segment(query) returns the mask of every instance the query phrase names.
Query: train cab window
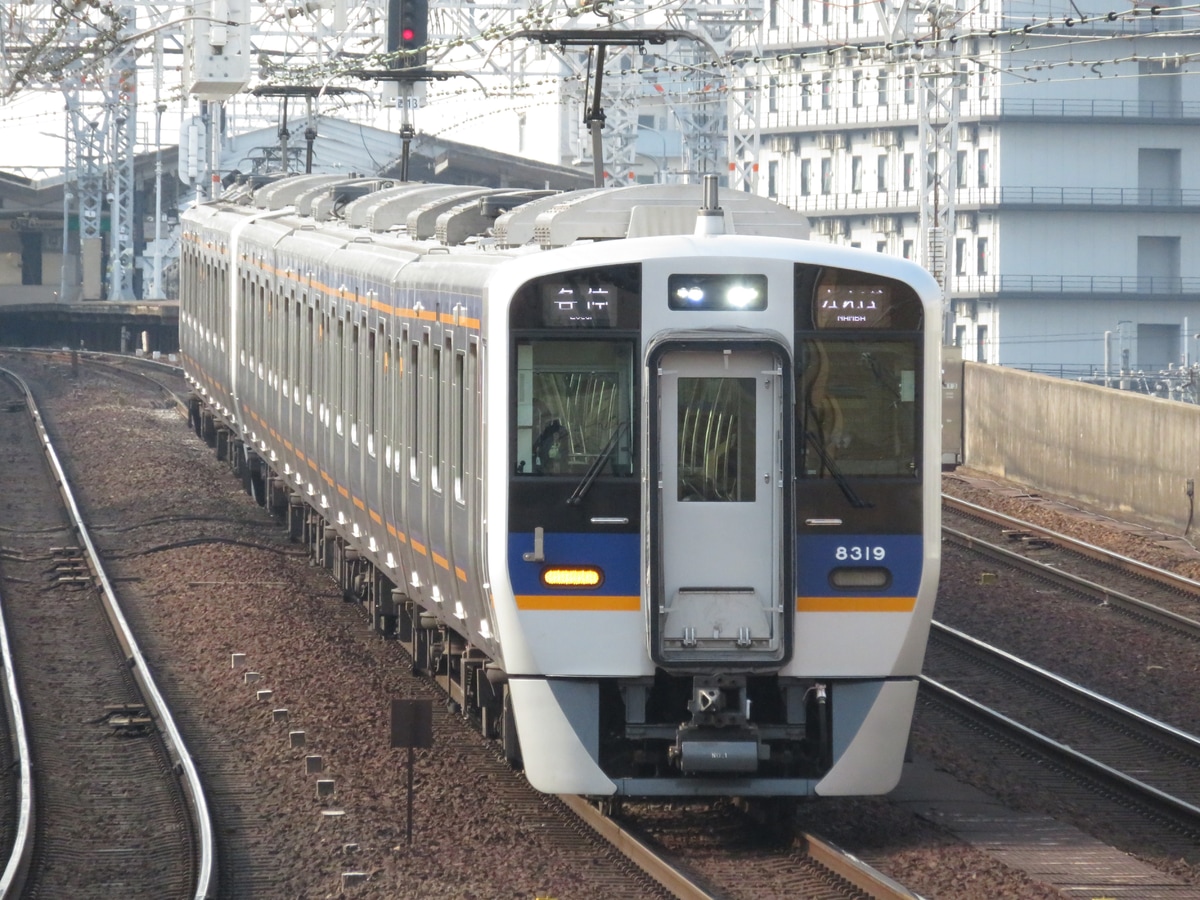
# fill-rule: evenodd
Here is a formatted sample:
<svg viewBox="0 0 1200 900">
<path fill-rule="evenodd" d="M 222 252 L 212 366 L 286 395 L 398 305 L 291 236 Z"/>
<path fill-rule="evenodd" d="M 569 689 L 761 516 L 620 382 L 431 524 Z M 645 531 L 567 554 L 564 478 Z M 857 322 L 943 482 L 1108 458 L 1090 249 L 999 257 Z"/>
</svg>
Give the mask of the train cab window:
<svg viewBox="0 0 1200 900">
<path fill-rule="evenodd" d="M 798 366 L 797 446 L 803 459 L 801 473 L 806 477 L 875 476 L 916 476 L 918 454 L 918 347 L 915 341 L 813 339 L 801 342 Z"/>
<path fill-rule="evenodd" d="M 629 476 L 634 470 L 632 430 L 633 417 L 634 349 L 631 341 L 530 340 L 517 341 L 517 385 L 515 414 L 516 470 L 517 475 L 584 475 L 597 464 L 602 474 Z"/>
<path fill-rule="evenodd" d="M 632 476 L 636 466 L 637 340 L 641 322 L 641 265 L 632 264 L 554 273 L 527 282 L 515 293 L 508 316 L 513 338 L 511 436 L 514 475 Z"/>
<path fill-rule="evenodd" d="M 875 274 L 798 265 L 796 273 L 797 423 L 798 475 L 811 478 L 876 477 L 917 477 L 920 435 L 921 360 L 923 309 L 919 296 L 908 285 Z"/>
</svg>

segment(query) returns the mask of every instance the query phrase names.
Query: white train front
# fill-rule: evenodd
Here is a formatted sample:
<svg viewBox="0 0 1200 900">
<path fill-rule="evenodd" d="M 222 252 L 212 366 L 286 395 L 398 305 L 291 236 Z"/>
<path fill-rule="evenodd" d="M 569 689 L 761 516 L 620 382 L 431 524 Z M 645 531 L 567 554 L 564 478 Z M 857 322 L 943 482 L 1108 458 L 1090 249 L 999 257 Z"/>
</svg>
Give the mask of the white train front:
<svg viewBox="0 0 1200 900">
<path fill-rule="evenodd" d="M 808 241 L 803 217 L 751 194 L 726 194 L 716 208 L 714 187 L 648 186 L 554 195 L 298 176 L 239 188 L 185 214 L 180 340 L 199 429 L 367 609 L 376 628 L 405 642 L 418 668 L 433 674 L 541 791 L 597 796 L 792 796 L 884 793 L 900 778 L 939 572 L 940 299 L 925 271 L 897 258 Z"/>
</svg>

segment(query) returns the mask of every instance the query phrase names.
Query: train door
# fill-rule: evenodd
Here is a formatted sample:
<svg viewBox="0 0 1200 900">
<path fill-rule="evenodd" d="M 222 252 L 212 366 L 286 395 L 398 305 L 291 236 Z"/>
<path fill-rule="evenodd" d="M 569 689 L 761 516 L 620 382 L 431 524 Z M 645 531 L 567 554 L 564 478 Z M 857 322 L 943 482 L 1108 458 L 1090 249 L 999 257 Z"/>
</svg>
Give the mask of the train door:
<svg viewBox="0 0 1200 900">
<path fill-rule="evenodd" d="M 651 605 L 652 656 L 662 665 L 777 665 L 790 654 L 790 568 L 784 531 L 791 517 L 786 513 L 787 449 L 784 426 L 790 405 L 785 354 L 778 346 L 732 342 L 661 348 L 650 360 L 657 409 L 651 411 L 651 471 L 659 473 L 650 500 L 658 508 L 652 519 L 651 554 L 655 600 Z"/>
</svg>

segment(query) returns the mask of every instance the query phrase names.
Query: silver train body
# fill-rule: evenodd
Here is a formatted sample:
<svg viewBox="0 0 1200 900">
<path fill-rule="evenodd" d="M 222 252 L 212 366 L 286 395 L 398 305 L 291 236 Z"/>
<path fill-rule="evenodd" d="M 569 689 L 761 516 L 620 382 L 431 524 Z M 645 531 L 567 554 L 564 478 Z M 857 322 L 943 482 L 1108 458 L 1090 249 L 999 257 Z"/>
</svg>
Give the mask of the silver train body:
<svg viewBox="0 0 1200 900">
<path fill-rule="evenodd" d="M 698 186 L 645 186 L 555 195 L 298 176 L 238 189 L 183 216 L 181 347 L 203 429 L 329 563 L 381 632 L 395 636 L 543 791 L 594 796 L 804 796 L 884 793 L 896 785 L 904 759 L 939 574 L 940 294 L 929 274 L 902 259 L 809 241 L 804 217 L 747 193 L 702 197 Z"/>
</svg>

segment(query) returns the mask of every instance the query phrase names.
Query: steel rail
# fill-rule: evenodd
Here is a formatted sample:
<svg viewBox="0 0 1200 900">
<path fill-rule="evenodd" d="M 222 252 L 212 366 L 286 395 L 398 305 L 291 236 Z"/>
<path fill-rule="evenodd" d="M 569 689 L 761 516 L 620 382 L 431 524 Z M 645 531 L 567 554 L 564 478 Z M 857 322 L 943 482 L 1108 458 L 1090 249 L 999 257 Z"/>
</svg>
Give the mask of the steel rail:
<svg viewBox="0 0 1200 900">
<path fill-rule="evenodd" d="M 4 683 L 4 702 L 7 711 L 11 741 L 16 764 L 17 816 L 13 848 L 0 879 L 0 898 L 17 897 L 23 892 L 33 851 L 33 836 L 36 819 L 36 809 L 33 801 L 35 786 L 32 768 L 28 732 L 24 717 L 17 675 L 4 613 L 5 599 L 0 593 L 0 652 L 2 656 Z M 25 393 L 26 405 L 33 401 L 22 381 L 6 370 L 0 368 L 0 375 L 9 380 Z"/>
<path fill-rule="evenodd" d="M 809 857 L 834 873 L 874 900 L 921 900 L 920 895 L 914 894 L 902 885 L 875 870 L 854 856 L 810 833 L 804 833 L 798 841 Z"/>
<path fill-rule="evenodd" d="M 17 803 L 18 817 L 14 834 L 13 850 L 0 878 L 0 898 L 19 897 L 23 892 L 34 847 L 32 837 L 36 820 L 36 812 L 33 801 L 35 785 L 31 763 L 28 733 L 23 714 L 20 694 L 4 614 L 4 597 L 0 593 L 0 653 L 2 653 L 5 688 L 4 695 L 17 771 Z"/>
<path fill-rule="evenodd" d="M 1134 575 L 1155 581 L 1166 587 L 1187 593 L 1200 594 L 1200 583 L 1175 573 L 1114 552 L 1052 530 L 958 498 L 942 494 L 943 505 L 966 515 L 978 517 L 999 525 L 1023 531 L 1052 542 L 1064 549 L 1085 557 L 1112 565 Z"/>
<path fill-rule="evenodd" d="M 973 716 L 1014 735 L 1020 740 L 1047 756 L 1072 765 L 1106 781 L 1117 784 L 1157 809 L 1185 819 L 1193 828 L 1200 828 L 1200 808 L 1154 787 L 1051 738 L 925 675 L 920 675 L 920 682 L 941 700 L 964 709 Z"/>
<path fill-rule="evenodd" d="M 639 837 L 610 818 L 582 797 L 562 795 L 558 798 L 586 824 L 628 858 L 644 872 L 680 900 L 717 900 L 725 895 L 711 893 L 694 878 L 664 859 Z M 920 896 L 827 841 L 810 833 L 802 833 L 795 838 L 794 845 L 808 858 L 873 900 L 921 900 Z"/>
<path fill-rule="evenodd" d="M 1100 599 L 1129 613 L 1196 638 L 1200 638 L 1200 622 L 1131 596 L 1006 549 L 977 537 L 943 526 L 943 535 L 952 542 L 969 550 L 981 553 L 1005 564 L 1032 574 L 1039 578 Z M 1200 584 L 1191 581 L 1199 591 Z"/>
<path fill-rule="evenodd" d="M 579 818 L 644 872 L 680 900 L 718 900 L 718 897 L 695 883 L 694 879 L 675 867 L 655 853 L 647 844 L 590 804 L 585 798 L 575 795 L 560 795 L 559 799 Z"/>
<path fill-rule="evenodd" d="M 183 776 L 184 793 L 190 803 L 197 831 L 199 853 L 195 899 L 202 900 L 215 896 L 216 888 L 215 834 L 201 780 L 194 761 L 187 749 L 166 702 L 150 674 L 149 668 L 122 610 L 70 487 L 67 478 L 28 385 L 14 372 L 0 368 L 0 373 L 14 381 L 25 393 L 27 410 L 33 421 L 59 491 L 81 543 L 86 551 L 89 568 L 100 588 L 104 606 L 130 669 L 142 692 L 178 773 Z"/>
</svg>

